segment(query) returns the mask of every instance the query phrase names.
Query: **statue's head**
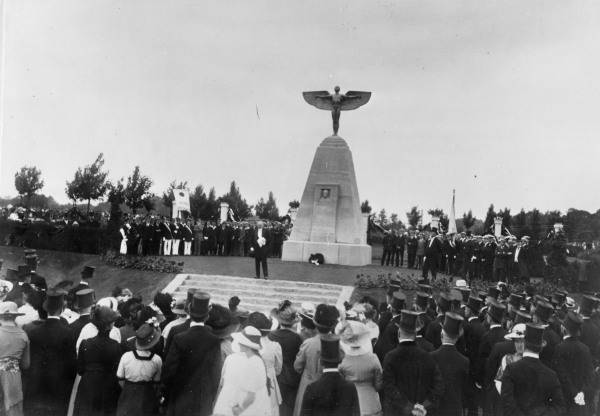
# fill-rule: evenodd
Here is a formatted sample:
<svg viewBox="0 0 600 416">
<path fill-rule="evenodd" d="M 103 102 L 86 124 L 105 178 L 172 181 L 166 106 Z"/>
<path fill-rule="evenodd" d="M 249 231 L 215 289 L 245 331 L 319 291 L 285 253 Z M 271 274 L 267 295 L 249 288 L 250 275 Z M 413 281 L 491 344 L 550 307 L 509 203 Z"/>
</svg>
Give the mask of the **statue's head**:
<svg viewBox="0 0 600 416">
<path fill-rule="evenodd" d="M 339 86 L 335 86 L 334 89 L 334 90 L 337 94 L 338 92 L 339 94 L 340 88 Z"/>
</svg>

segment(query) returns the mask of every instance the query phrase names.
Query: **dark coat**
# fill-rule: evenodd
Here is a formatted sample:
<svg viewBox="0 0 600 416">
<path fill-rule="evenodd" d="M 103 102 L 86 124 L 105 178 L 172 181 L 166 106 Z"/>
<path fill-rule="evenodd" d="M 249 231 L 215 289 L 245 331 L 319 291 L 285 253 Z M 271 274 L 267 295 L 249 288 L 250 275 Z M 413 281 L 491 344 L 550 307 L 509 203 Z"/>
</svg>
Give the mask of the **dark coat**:
<svg viewBox="0 0 600 416">
<path fill-rule="evenodd" d="M 169 349 L 172 343 L 174 336 L 180 333 L 187 331 L 190 327 L 191 320 L 189 317 L 187 320 L 180 324 L 172 327 L 165 342 L 164 357 L 168 356 Z"/>
<path fill-rule="evenodd" d="M 175 238 L 173 236 L 173 234 L 170 225 L 169 225 L 165 223 L 160 223 L 161 237 L 167 240 Z"/>
<path fill-rule="evenodd" d="M 421 336 L 416 336 L 415 341 L 418 347 L 427 352 L 431 352 L 435 350 L 434 346 L 431 343 Z"/>
<path fill-rule="evenodd" d="M 46 291 L 47 289 L 47 283 L 45 278 L 36 273 L 32 273 L 30 277 L 30 281 L 32 285 L 33 285 L 40 290 Z"/>
<path fill-rule="evenodd" d="M 75 344 L 83 328 L 86 324 L 91 322 L 91 319 L 89 314 L 85 315 L 82 315 L 76 320 L 69 325 L 73 339 L 73 347 L 75 350 Z"/>
<path fill-rule="evenodd" d="M 594 324 L 594 321 L 588 318 L 584 318 L 584 321 L 582 325 L 580 341 L 588 347 L 593 358 L 600 361 L 600 327 Z"/>
<path fill-rule="evenodd" d="M 484 384 L 489 386 L 493 385 L 494 380 L 502 361 L 503 357 L 508 354 L 513 354 L 516 352 L 515 347 L 513 341 L 508 341 L 504 340 L 497 343 L 493 346 L 489 357 L 486 362 L 484 378 Z"/>
<path fill-rule="evenodd" d="M 429 323 L 425 332 L 425 337 L 437 350 L 441 345 L 441 334 L 442 326 L 444 318 L 444 315 L 438 315 L 434 320 Z"/>
<path fill-rule="evenodd" d="M 192 326 L 187 331 L 175 335 L 164 364 L 161 382 L 164 386 L 168 402 L 168 415 L 177 416 L 207 416 L 211 414 L 219 383 L 221 370 L 220 349 L 220 339 L 214 336 L 209 329 L 203 326 Z"/>
<path fill-rule="evenodd" d="M 502 377 L 501 399 L 504 415 L 515 416 L 540 415 L 550 416 L 554 415 L 558 416 L 565 413 L 565 404 L 560 383 L 555 372 L 548 368 L 538 359 L 530 357 L 523 357 L 522 359 L 507 366 Z"/>
<path fill-rule="evenodd" d="M 468 399 L 472 391 L 472 385 L 469 373 L 469 360 L 458 351 L 454 345 L 443 345 L 432 353 L 431 355 L 439 368 L 444 382 L 444 392 L 441 398 L 436 414 L 447 416 L 463 416 L 463 409 L 467 407 Z"/>
<path fill-rule="evenodd" d="M 351 382 L 347 381 L 337 372 L 332 372 L 324 373 L 319 380 L 308 385 L 305 391 L 302 402 L 301 415 L 304 416 L 360 416 L 360 410 L 357 391 L 355 385 Z"/>
<path fill-rule="evenodd" d="M 478 358 L 478 367 L 476 375 L 476 380 L 482 385 L 484 389 L 490 387 L 490 383 L 493 382 L 493 378 L 487 381 L 485 377 L 486 373 L 486 367 L 488 358 L 490 355 L 495 344 L 499 342 L 504 341 L 504 337 L 506 334 L 505 330 L 501 327 L 495 327 L 487 331 L 482 337 L 479 349 Z"/>
<path fill-rule="evenodd" d="M 294 362 L 297 354 L 302 343 L 302 339 L 299 334 L 291 330 L 285 329 L 279 329 L 269 333 L 269 339 L 280 344 L 282 351 L 282 370 L 280 374 L 277 378 L 279 385 L 283 385 L 296 388 L 298 386 L 300 379 L 300 374 L 295 371 L 294 366 Z"/>
<path fill-rule="evenodd" d="M 594 373 L 592 356 L 587 346 L 575 337 L 569 337 L 556 346 L 554 353 L 554 358 L 553 367 L 556 372 L 562 387 L 563 393 L 567 408 L 567 414 L 572 415 L 581 415 L 592 414 L 593 404 L 592 404 L 597 386 L 597 381 Z M 579 392 L 583 392 L 586 406 L 579 406 L 574 403 L 574 398 Z"/>
<path fill-rule="evenodd" d="M 397 315 L 390 320 L 387 325 L 384 331 L 380 335 L 374 347 L 374 351 L 381 363 L 384 361 L 386 355 L 395 348 L 398 344 L 398 324 L 400 319 L 400 315 Z"/>
<path fill-rule="evenodd" d="M 268 257 L 270 244 L 271 244 L 271 238 L 270 234 L 268 230 L 263 228 L 262 232 L 262 236 L 265 240 L 265 245 L 259 248 L 258 241 L 258 229 L 253 230 L 251 242 L 251 246 L 253 250 L 253 256 L 258 259 L 265 259 Z"/>
<path fill-rule="evenodd" d="M 546 343 L 539 355 L 539 357 L 543 364 L 551 368 L 553 364 L 553 358 L 555 347 L 561 342 L 561 338 L 554 329 L 549 326 L 544 329 L 543 338 Z"/>
<path fill-rule="evenodd" d="M 415 342 L 403 342 L 387 354 L 383 363 L 383 381 L 384 395 L 383 408 L 385 416 L 411 415 L 414 405 L 420 403 L 430 412 L 436 408 L 443 393 L 444 388 L 441 372 L 433 359 L 429 354 L 418 347 Z"/>
<path fill-rule="evenodd" d="M 479 356 L 479 349 L 485 330 L 483 323 L 476 317 L 473 319 L 469 319 L 464 326 L 464 336 L 466 344 L 466 356 L 469 357 L 471 377 L 481 385 L 481 380 L 476 379 L 476 376 L 478 369 L 477 365 Z"/>
<path fill-rule="evenodd" d="M 29 369 L 25 374 L 26 387 L 24 403 L 27 415 L 43 415 L 66 414 L 70 395 L 75 376 L 76 364 L 75 344 L 73 342 L 72 332 L 68 325 L 59 319 L 50 318 L 46 320 L 32 322 L 24 327 L 30 341 L 30 355 L 31 363 Z"/>
</svg>

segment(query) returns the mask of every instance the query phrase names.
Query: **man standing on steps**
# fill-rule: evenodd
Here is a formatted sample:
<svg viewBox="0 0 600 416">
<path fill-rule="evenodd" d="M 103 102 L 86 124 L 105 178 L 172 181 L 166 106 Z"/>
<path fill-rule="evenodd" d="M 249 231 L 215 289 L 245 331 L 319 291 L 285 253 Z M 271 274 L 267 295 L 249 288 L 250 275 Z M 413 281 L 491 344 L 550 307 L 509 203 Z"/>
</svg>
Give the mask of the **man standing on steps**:
<svg viewBox="0 0 600 416">
<path fill-rule="evenodd" d="M 252 243 L 251 251 L 253 254 L 255 262 L 255 278 L 260 280 L 260 270 L 262 264 L 263 275 L 264 279 L 268 280 L 268 272 L 267 257 L 269 252 L 268 247 L 270 243 L 270 238 L 267 232 L 264 228 L 264 223 L 261 221 L 257 221 L 256 230 Z"/>
</svg>

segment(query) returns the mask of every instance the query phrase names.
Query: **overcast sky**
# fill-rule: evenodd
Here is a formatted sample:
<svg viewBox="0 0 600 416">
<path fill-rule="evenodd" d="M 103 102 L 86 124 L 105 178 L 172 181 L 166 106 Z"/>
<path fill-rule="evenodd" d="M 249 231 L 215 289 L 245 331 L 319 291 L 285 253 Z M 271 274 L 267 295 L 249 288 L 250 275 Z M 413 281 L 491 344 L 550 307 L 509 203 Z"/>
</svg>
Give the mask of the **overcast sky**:
<svg viewBox="0 0 600 416">
<path fill-rule="evenodd" d="M 281 208 L 301 196 L 316 147 L 331 131 L 331 115 L 305 104 L 300 92 L 334 88 L 373 91 L 371 102 L 355 111 L 342 113 L 339 135 L 345 138 L 353 153 L 360 197 L 376 208 L 399 213 L 402 220 L 411 206 L 449 210 L 453 187 L 457 193 L 457 215 L 471 208 L 480 219 L 490 203 L 503 207 L 547 210 L 574 207 L 594 211 L 600 208 L 600 113 L 600 1 L 541 0 L 537 1 L 407 1 L 153 0 L 6 0 L 4 135 L 1 148 L 0 195 L 14 195 L 14 172 L 24 164 L 40 167 L 46 184 L 43 192 L 65 202 L 65 183 L 79 166 L 89 164 L 103 151 L 111 179 L 126 177 L 137 165 L 156 182 L 153 191 L 160 194 L 173 179 L 216 187 L 217 194 L 225 193 L 231 180 L 237 180 L 243 195 L 253 204 L 272 189 Z"/>
</svg>

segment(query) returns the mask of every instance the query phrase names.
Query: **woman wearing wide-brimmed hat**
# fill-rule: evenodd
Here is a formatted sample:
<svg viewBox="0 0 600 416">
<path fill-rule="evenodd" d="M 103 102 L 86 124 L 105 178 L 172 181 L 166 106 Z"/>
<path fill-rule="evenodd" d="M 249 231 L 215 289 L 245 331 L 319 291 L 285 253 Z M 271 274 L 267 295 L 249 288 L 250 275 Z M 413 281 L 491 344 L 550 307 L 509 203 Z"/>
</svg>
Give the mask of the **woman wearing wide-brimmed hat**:
<svg viewBox="0 0 600 416">
<path fill-rule="evenodd" d="M 18 312 L 17 304 L 11 302 L 0 302 L 0 384 L 3 400 L 3 407 L 0 413 L 9 416 L 23 416 L 23 395 L 21 373 L 21 369 L 27 369 L 30 363 L 29 348 L 29 340 L 25 332 L 15 324 L 15 318 L 24 314 Z"/>
<path fill-rule="evenodd" d="M 347 380 L 353 382 L 356 387 L 359 399 L 360 411 L 361 416 L 378 416 L 382 414 L 382 408 L 378 393 L 381 389 L 383 384 L 382 367 L 377 356 L 373 353 L 371 339 L 371 331 L 363 322 L 347 320 L 340 329 L 341 348 L 345 355 L 339 366 L 339 373 Z"/>
<path fill-rule="evenodd" d="M 239 330 L 240 325 L 238 320 L 227 307 L 217 304 L 212 304 L 209 313 L 208 318 L 205 325 L 210 328 L 213 335 L 214 335 L 221 340 L 220 349 L 220 357 L 221 361 L 220 365 L 221 369 L 227 356 L 233 353 L 232 345 L 233 341 L 231 334 Z"/>
<path fill-rule="evenodd" d="M 228 356 L 224 364 L 217 398 L 212 415 L 224 416 L 237 415 L 250 416 L 261 416 L 268 415 L 271 407 L 268 392 L 268 385 L 266 369 L 259 352 L 261 348 L 261 332 L 253 326 L 247 326 L 241 332 L 233 334 L 234 343 L 239 347 L 239 351 Z"/>
<path fill-rule="evenodd" d="M 150 350 L 159 342 L 161 335 L 160 330 L 151 324 L 144 324 L 136 331 L 135 342 L 135 350 L 127 352 L 121 357 L 117 371 L 117 376 L 122 386 L 122 391 L 119 398 L 117 409 L 117 416 L 141 416 L 158 414 L 158 396 L 156 390 L 157 384 L 160 380 L 162 365 L 162 358 Z"/>
</svg>

